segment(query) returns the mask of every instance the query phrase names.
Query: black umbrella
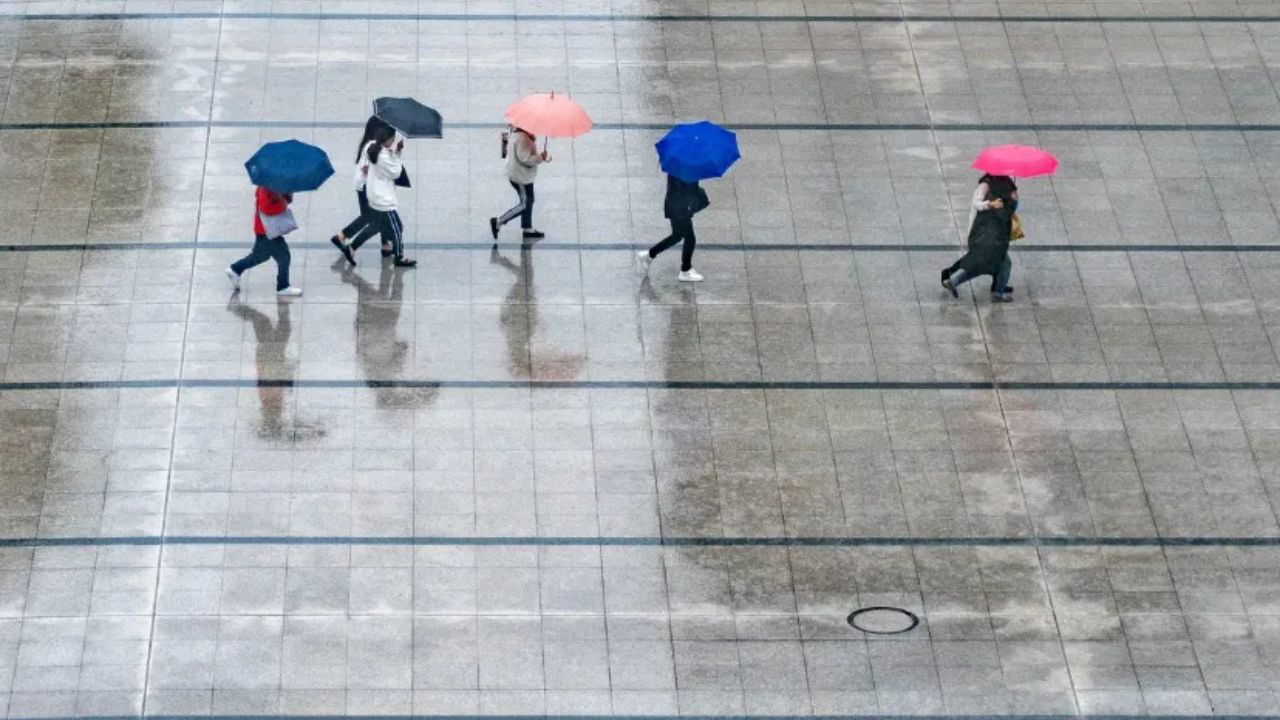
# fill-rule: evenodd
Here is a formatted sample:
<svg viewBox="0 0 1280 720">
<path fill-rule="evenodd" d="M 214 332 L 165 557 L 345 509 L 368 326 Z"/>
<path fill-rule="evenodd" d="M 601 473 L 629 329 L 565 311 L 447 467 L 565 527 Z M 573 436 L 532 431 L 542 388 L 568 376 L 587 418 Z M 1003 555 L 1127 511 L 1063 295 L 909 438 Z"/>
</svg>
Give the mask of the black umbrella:
<svg viewBox="0 0 1280 720">
<path fill-rule="evenodd" d="M 374 115 L 393 127 L 408 138 L 442 138 L 442 118 L 438 112 L 411 98 L 382 97 L 375 100 L 373 106 Z"/>
</svg>

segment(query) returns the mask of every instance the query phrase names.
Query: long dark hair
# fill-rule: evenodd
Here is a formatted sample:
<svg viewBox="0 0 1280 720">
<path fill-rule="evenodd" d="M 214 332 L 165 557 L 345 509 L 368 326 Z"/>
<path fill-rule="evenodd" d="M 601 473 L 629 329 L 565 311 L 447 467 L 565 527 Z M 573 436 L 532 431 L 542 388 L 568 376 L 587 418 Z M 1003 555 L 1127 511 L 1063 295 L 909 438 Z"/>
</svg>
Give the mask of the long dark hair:
<svg viewBox="0 0 1280 720">
<path fill-rule="evenodd" d="M 1012 198 L 1012 194 L 1017 191 L 1017 186 L 1013 179 L 1009 176 L 985 174 L 979 179 L 979 184 L 983 183 L 987 183 L 988 187 L 988 195 L 1002 199 L 1006 204 L 1010 202 Z"/>
<path fill-rule="evenodd" d="M 371 140 L 373 143 L 367 152 L 368 160 L 375 165 L 386 141 L 392 139 L 395 135 L 395 131 L 391 126 L 383 124 L 382 126 L 375 129 Z"/>
<path fill-rule="evenodd" d="M 366 123 L 363 136 L 357 149 L 356 161 L 359 161 L 361 153 L 366 145 L 374 139 L 375 134 L 379 128 L 389 127 L 386 123 L 376 116 L 371 116 Z"/>
</svg>

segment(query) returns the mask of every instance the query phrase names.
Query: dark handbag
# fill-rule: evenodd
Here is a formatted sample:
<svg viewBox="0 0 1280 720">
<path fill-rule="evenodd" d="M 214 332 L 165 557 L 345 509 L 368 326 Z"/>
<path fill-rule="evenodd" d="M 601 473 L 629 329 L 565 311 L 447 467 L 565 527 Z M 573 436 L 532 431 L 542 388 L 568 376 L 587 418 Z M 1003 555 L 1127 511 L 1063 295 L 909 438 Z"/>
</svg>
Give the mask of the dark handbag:
<svg viewBox="0 0 1280 720">
<path fill-rule="evenodd" d="M 407 173 L 407 169 L 402 168 L 402 172 L 395 182 L 395 186 L 407 188 L 411 187 L 409 177 Z"/>
<path fill-rule="evenodd" d="M 696 186 L 690 198 L 689 209 L 691 215 L 695 214 L 708 207 L 710 203 L 706 191 L 699 186 Z"/>
</svg>

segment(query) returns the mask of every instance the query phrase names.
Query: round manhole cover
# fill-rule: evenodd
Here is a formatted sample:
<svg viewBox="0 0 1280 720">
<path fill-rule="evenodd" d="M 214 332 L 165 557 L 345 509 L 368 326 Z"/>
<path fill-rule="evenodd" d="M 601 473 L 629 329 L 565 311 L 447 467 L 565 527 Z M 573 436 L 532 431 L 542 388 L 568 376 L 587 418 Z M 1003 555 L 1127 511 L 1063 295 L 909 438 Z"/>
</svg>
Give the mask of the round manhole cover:
<svg viewBox="0 0 1280 720">
<path fill-rule="evenodd" d="M 901 608 L 886 606 L 871 606 L 856 610 L 848 616 L 847 621 L 853 628 L 870 634 L 895 634 L 907 632 L 915 628 L 919 623 L 919 617 L 911 612 Z"/>
</svg>

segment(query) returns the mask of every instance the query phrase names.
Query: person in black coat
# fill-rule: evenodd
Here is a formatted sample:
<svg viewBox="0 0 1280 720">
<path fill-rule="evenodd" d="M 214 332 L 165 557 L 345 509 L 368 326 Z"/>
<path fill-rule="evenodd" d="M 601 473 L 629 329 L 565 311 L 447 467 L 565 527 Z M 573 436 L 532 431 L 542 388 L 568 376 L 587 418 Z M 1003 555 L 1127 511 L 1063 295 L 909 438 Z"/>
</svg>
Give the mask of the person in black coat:
<svg viewBox="0 0 1280 720">
<path fill-rule="evenodd" d="M 969 232 L 968 243 L 969 251 L 949 268 L 942 271 L 942 284 L 954 297 L 958 297 L 957 287 L 981 275 L 992 275 L 994 279 L 992 287 L 993 301 L 1009 303 L 1012 299 L 1008 285 L 1011 269 L 1011 262 L 1008 256 L 1009 247 L 1012 237 L 1012 220 L 1017 200 L 1016 188 L 1011 181 L 1007 183 L 991 182 L 987 209 L 977 212 Z"/>
<path fill-rule="evenodd" d="M 709 200 L 705 191 L 695 182 L 688 182 L 668 174 L 667 187 L 664 203 L 664 216 L 669 219 L 672 230 L 670 235 L 646 251 L 640 251 L 637 255 L 640 270 L 646 274 L 650 263 L 658 254 L 683 241 L 679 282 L 699 282 L 704 279 L 691 265 L 696 242 L 692 221 L 694 215 L 709 206 Z"/>
</svg>

